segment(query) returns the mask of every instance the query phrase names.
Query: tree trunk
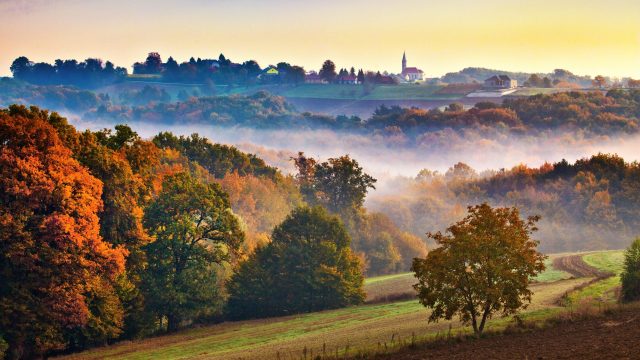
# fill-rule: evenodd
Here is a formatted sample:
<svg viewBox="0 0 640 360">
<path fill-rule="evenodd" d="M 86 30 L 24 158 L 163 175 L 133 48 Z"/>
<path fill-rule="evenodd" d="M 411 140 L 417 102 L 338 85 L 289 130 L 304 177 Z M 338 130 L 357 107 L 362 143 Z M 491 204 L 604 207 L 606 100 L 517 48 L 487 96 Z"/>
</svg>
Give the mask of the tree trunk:
<svg viewBox="0 0 640 360">
<path fill-rule="evenodd" d="M 167 315 L 167 331 L 170 332 L 174 332 L 178 330 L 180 323 L 180 318 L 176 315 L 172 314 L 168 314 L 170 315 Z"/>
</svg>

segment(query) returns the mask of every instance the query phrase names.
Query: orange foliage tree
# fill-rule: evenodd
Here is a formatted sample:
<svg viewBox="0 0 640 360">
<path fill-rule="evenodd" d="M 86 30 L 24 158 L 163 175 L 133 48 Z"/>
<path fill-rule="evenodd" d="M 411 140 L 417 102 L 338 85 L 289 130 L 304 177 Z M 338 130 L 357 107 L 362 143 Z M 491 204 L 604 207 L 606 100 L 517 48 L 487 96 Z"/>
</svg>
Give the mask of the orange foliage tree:
<svg viewBox="0 0 640 360">
<path fill-rule="evenodd" d="M 99 233 L 98 213 L 102 206 L 102 184 L 74 159 L 70 150 L 65 147 L 52 126 L 47 123 L 46 113 L 33 112 L 30 116 L 12 115 L 10 110 L 0 110 L 0 273 L 2 277 L 0 284 L 0 326 L 9 345 L 12 357 L 34 357 L 51 350 L 64 348 L 69 330 L 86 328 L 91 322 L 93 330 L 100 328 L 100 335 L 106 337 L 118 336 L 122 322 L 122 308 L 113 290 L 114 282 L 124 269 L 126 250 L 114 247 L 103 241 Z"/>
</svg>

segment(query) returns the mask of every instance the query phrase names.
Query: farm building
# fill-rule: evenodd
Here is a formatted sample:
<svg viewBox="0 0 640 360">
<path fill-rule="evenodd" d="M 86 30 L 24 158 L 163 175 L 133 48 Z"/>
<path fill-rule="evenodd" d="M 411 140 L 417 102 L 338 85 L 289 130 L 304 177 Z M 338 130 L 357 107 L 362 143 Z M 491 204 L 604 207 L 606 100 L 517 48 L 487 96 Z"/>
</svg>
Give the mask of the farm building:
<svg viewBox="0 0 640 360">
<path fill-rule="evenodd" d="M 484 81 L 484 88 L 491 89 L 509 89 L 517 87 L 517 80 L 513 79 L 506 75 L 494 75 Z"/>
</svg>

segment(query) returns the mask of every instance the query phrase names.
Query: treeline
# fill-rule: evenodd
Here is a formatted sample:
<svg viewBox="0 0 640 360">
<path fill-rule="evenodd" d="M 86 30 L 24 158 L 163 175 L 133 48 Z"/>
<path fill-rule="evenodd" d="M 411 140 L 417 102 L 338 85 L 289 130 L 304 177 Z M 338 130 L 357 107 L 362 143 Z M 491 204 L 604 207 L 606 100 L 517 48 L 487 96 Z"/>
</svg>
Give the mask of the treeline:
<svg viewBox="0 0 640 360">
<path fill-rule="evenodd" d="M 184 97 L 183 101 L 170 102 L 168 93 L 156 87 L 148 87 L 122 94 L 119 104 L 105 95 L 99 95 L 67 87 L 56 87 L 27 85 L 10 79 L 1 79 L 0 84 L 0 104 L 33 103 L 40 105 L 51 105 L 55 109 L 76 111 L 91 119 L 110 120 L 116 122 L 136 121 L 170 123 L 178 119 L 182 122 L 207 124 L 228 127 L 239 126 L 253 128 L 323 128 L 352 131 L 381 136 L 389 140 L 404 139 L 404 145 L 415 144 L 428 140 L 430 132 L 472 130 L 481 132 L 497 131 L 517 135 L 525 135 L 558 130 L 596 135 L 637 132 L 640 115 L 640 90 L 613 89 L 604 94 L 600 92 L 568 92 L 511 99 L 505 99 L 502 104 L 482 102 L 467 110 L 460 104 L 454 103 L 443 109 L 425 109 L 380 106 L 368 120 L 353 116 L 330 116 L 299 112 L 282 97 L 261 91 L 249 96 L 240 95 L 203 97 Z"/>
<path fill-rule="evenodd" d="M 572 84 L 582 87 L 592 87 L 592 78 L 589 76 L 582 76 L 574 74 L 568 70 L 562 69 L 556 69 L 550 73 L 536 73 L 514 72 L 484 68 L 470 67 L 457 72 L 450 72 L 441 77 L 441 81 L 448 83 L 483 83 L 484 80 L 496 74 L 503 74 L 508 76 L 512 79 L 517 80 L 519 84 L 523 84 L 527 83 L 528 86 L 538 86 L 542 87 L 561 86 L 568 84 Z M 547 81 L 543 81 L 546 77 Z"/>
<path fill-rule="evenodd" d="M 366 212 L 361 204 L 375 180 L 363 172 L 357 162 L 347 156 L 320 163 L 300 155 L 309 166 L 296 177 L 286 176 L 254 156 L 225 145 L 213 144 L 195 134 L 187 137 L 162 132 L 151 140 L 143 140 L 125 124 L 110 130 L 79 132 L 61 116 L 32 107 L 14 106 L 0 110 L 0 270 L 3 280 L 0 284 L 0 342 L 7 342 L 9 358 L 32 358 L 84 349 L 118 340 L 138 338 L 194 324 L 236 318 L 271 316 L 339 307 L 364 302 L 363 272 L 374 274 L 407 270 L 412 257 L 426 255 L 426 246 L 419 238 L 402 232 L 384 215 Z M 309 295 L 299 296 L 299 289 L 314 289 Z"/>
<path fill-rule="evenodd" d="M 579 160 L 572 164 L 564 160 L 553 164 L 545 164 L 538 168 L 531 168 L 524 165 L 517 166 L 510 170 L 491 171 L 480 174 L 464 163 L 459 163 L 452 167 L 444 174 L 427 170 L 421 171 L 416 178 L 400 186 L 395 194 L 370 199 L 370 208 L 383 211 L 400 226 L 418 234 L 443 229 L 446 225 L 462 216 L 467 205 L 484 202 L 502 206 L 517 206 L 525 215 L 541 215 L 538 237 L 541 241 L 540 248 L 548 253 L 604 249 L 618 249 L 625 246 L 640 233 L 640 204 L 638 194 L 640 187 L 640 165 L 636 162 L 629 163 L 615 155 L 600 154 Z"/>
<path fill-rule="evenodd" d="M 112 62 L 108 61 L 104 63 L 101 59 L 89 58 L 84 61 L 80 62 L 76 60 L 55 60 L 54 64 L 43 62 L 34 63 L 26 57 L 22 56 L 14 60 L 10 68 L 14 78 L 26 82 L 37 85 L 71 85 L 83 88 L 95 88 L 121 81 L 127 76 L 127 70 L 122 67 L 116 67 Z"/>
</svg>

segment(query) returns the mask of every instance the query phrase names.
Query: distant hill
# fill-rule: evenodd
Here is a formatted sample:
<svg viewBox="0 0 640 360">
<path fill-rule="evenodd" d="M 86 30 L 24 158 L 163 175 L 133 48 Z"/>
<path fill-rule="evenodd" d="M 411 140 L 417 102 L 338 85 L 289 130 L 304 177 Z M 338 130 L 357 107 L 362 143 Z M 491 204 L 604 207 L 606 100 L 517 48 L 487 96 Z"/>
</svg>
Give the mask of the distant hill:
<svg viewBox="0 0 640 360">
<path fill-rule="evenodd" d="M 535 74 L 542 78 L 547 77 L 552 81 L 556 80 L 560 82 L 574 83 L 583 86 L 591 86 L 591 77 L 576 75 L 567 70 L 561 69 L 556 69 L 550 73 L 539 73 L 513 72 L 501 70 L 475 67 L 468 67 L 456 72 L 451 72 L 446 74 L 439 79 L 446 83 L 483 83 L 485 79 L 497 74 L 503 74 L 515 79 L 521 84 L 528 80 L 531 75 Z"/>
</svg>

